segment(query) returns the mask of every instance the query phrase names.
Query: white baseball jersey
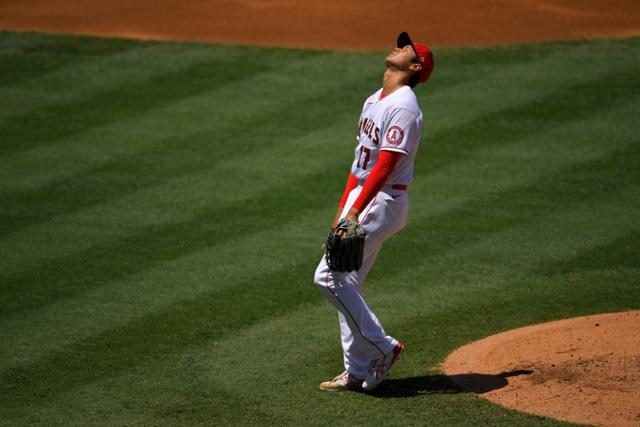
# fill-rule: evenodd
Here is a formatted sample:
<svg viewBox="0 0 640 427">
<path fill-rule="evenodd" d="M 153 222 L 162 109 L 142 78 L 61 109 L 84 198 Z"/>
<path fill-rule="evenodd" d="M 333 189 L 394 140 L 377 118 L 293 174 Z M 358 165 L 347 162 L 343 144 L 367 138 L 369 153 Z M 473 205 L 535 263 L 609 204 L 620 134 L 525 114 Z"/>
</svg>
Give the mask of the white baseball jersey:
<svg viewBox="0 0 640 427">
<path fill-rule="evenodd" d="M 358 220 L 366 232 L 362 266 L 359 270 L 346 273 L 331 271 L 324 255 L 319 263 L 313 281 L 339 312 L 339 317 L 345 369 L 356 378 L 363 379 L 371 373 L 371 367 L 381 361 L 395 350 L 399 343 L 396 339 L 386 333 L 379 320 L 365 301 L 361 291 L 363 283 L 379 252 L 384 241 L 406 226 L 409 204 L 408 193 L 400 189 L 387 188 L 381 190 L 358 216 Z M 380 149 L 404 153 L 388 180 L 387 184 L 409 184 L 413 177 L 413 165 L 419 145 L 423 116 L 411 87 L 403 86 L 380 100 L 381 88 L 365 101 L 358 128 L 358 141 L 351 173 L 361 180 L 366 179 L 377 161 Z M 363 186 L 358 186 L 350 192 L 340 216 L 345 216 L 362 191 Z"/>
<path fill-rule="evenodd" d="M 403 86 L 381 99 L 382 88 L 377 91 L 365 101 L 359 122 L 357 139 L 359 143 L 355 151 L 355 158 L 350 172 L 360 180 L 365 180 L 377 161 L 380 150 L 386 150 L 400 152 L 404 154 L 387 181 L 390 184 L 410 184 L 413 178 L 413 165 L 419 147 L 423 120 L 423 115 L 414 92 L 409 86 Z"/>
</svg>

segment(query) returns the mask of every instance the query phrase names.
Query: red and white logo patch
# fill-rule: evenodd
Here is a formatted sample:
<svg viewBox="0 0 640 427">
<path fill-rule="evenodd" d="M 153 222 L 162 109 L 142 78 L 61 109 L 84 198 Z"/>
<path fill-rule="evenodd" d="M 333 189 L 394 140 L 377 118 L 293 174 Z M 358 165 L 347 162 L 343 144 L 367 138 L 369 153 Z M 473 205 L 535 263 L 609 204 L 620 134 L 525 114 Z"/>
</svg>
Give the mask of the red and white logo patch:
<svg viewBox="0 0 640 427">
<path fill-rule="evenodd" d="M 399 145 L 403 142 L 404 133 L 403 129 L 398 126 L 392 126 L 387 132 L 385 137 L 387 142 L 393 145 Z"/>
</svg>

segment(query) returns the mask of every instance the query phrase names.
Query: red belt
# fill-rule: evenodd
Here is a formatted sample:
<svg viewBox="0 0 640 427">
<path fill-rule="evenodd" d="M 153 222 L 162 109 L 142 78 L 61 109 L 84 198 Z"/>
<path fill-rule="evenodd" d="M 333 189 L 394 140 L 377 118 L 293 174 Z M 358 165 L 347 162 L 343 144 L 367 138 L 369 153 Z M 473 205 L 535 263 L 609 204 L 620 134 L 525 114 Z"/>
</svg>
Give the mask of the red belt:
<svg viewBox="0 0 640 427">
<path fill-rule="evenodd" d="M 391 187 L 393 189 L 406 191 L 408 186 L 405 184 L 392 184 Z M 364 186 L 364 180 L 360 180 L 358 184 L 358 185 L 363 186 Z"/>
</svg>

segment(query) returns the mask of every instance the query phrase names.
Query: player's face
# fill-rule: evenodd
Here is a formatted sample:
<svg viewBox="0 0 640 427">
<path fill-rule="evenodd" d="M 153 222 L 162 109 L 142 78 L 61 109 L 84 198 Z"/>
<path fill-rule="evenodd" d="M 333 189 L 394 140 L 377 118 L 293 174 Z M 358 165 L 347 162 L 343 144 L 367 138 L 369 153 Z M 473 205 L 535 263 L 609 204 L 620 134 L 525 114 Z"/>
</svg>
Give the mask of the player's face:
<svg viewBox="0 0 640 427">
<path fill-rule="evenodd" d="M 388 65 L 392 65 L 402 69 L 408 68 L 411 64 L 415 64 L 416 59 L 416 55 L 411 45 L 407 45 L 402 48 L 395 48 L 385 59 L 385 63 Z"/>
</svg>

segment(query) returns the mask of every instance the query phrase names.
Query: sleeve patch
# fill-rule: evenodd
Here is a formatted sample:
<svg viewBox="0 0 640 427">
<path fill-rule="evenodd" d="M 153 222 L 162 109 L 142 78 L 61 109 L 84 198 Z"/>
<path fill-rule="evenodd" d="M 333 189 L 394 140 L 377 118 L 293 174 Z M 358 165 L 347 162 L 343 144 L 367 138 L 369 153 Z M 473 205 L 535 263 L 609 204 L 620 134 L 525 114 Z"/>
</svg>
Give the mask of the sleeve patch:
<svg viewBox="0 0 640 427">
<path fill-rule="evenodd" d="M 388 129 L 388 130 L 385 138 L 388 143 L 394 145 L 400 145 L 402 142 L 404 137 L 404 133 L 403 129 L 398 126 L 393 126 Z"/>
</svg>

